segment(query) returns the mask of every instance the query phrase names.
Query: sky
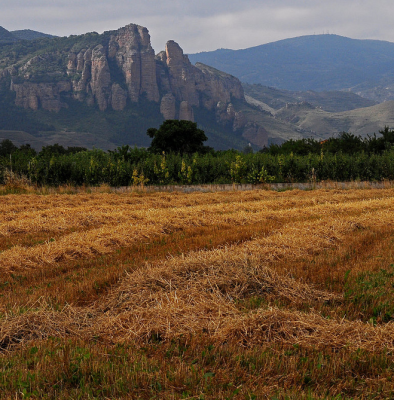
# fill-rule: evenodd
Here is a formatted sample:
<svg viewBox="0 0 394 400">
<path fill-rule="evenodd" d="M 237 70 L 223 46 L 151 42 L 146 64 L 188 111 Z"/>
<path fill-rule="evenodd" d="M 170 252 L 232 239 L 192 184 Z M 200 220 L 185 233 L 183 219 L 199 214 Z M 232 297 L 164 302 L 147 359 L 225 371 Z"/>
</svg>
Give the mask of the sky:
<svg viewBox="0 0 394 400">
<path fill-rule="evenodd" d="M 376 39 L 394 42 L 394 26 L 392 19 L 394 8 L 393 0 L 246 0 L 112 0 L 0 0 L 0 25 L 9 30 L 29 29 L 61 36 L 65 36 L 95 31 L 99 33 L 109 30 L 115 30 L 130 23 L 141 25 L 149 28 L 153 47 L 157 53 L 165 48 L 166 40 L 176 40 L 186 53 L 215 50 L 219 48 L 240 49 L 298 36 L 328 33 L 345 36 L 356 39 Z"/>
</svg>

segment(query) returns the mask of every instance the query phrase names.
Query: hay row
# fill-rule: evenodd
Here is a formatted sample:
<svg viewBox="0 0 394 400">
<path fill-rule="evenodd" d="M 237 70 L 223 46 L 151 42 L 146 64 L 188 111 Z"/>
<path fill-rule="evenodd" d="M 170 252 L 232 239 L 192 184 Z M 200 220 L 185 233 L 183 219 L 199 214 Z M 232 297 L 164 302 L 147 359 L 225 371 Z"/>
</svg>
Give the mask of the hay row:
<svg viewBox="0 0 394 400">
<path fill-rule="evenodd" d="M 59 240 L 27 248 L 16 246 L 0 253 L 0 268 L 5 272 L 14 271 L 21 268 L 35 268 L 68 259 L 82 258 L 97 254 L 106 254 L 119 247 L 128 246 L 145 238 L 152 238 L 160 234 L 172 232 L 195 226 L 214 226 L 218 227 L 243 225 L 265 221 L 269 218 L 276 218 L 284 221 L 290 218 L 307 218 L 315 216 L 329 219 L 333 216 L 343 214 L 348 215 L 364 213 L 363 215 L 375 214 L 380 209 L 389 211 L 387 218 L 391 219 L 394 199 L 378 199 L 351 203 L 342 205 L 332 204 L 280 211 L 251 212 L 238 209 L 237 213 L 226 213 L 226 209 L 221 205 L 214 205 L 209 208 L 203 206 L 193 207 L 186 207 L 174 210 L 153 210 L 134 214 L 135 221 L 124 223 L 108 224 L 96 229 L 84 232 L 76 232 L 63 236 Z M 275 239 L 280 243 L 280 237 Z M 314 229 L 314 223 L 310 229 Z"/>
<path fill-rule="evenodd" d="M 89 326 L 89 314 L 70 307 L 66 307 L 62 310 L 57 312 L 51 309 L 49 305 L 41 303 L 38 310 L 32 309 L 21 315 L 6 315 L 0 322 L 0 351 L 9 350 L 16 346 L 20 346 L 33 340 L 42 340 L 51 337 L 60 337 L 64 338 L 69 336 L 74 338 L 83 336 L 83 330 Z"/>
<path fill-rule="evenodd" d="M 110 210 L 127 208 L 131 207 L 135 210 L 143 210 L 157 208 L 189 207 L 202 205 L 225 204 L 231 207 L 231 203 L 258 202 L 263 202 L 271 209 L 289 208 L 306 202 L 315 204 L 332 203 L 342 203 L 351 201 L 393 197 L 394 190 L 387 190 L 343 191 L 330 191 L 322 190 L 311 192 L 296 191 L 279 193 L 267 191 L 235 192 L 203 194 L 199 193 L 183 194 L 176 193 L 172 194 L 161 194 L 157 196 L 137 196 L 106 194 L 90 195 L 58 195 L 54 196 L 18 195 L 3 196 L 0 203 L 0 223 L 28 217 L 32 214 L 40 215 L 65 210 L 70 212 L 84 209 L 88 212 L 95 211 L 102 208 Z"/>
<path fill-rule="evenodd" d="M 185 298 L 179 293 L 184 293 L 187 298 L 194 298 L 206 293 L 215 293 L 215 297 L 222 297 L 230 302 L 252 296 L 271 296 L 284 298 L 295 303 L 310 301 L 326 302 L 340 300 L 341 296 L 314 289 L 310 286 L 296 281 L 291 277 L 279 275 L 262 263 L 261 258 L 257 255 L 248 255 L 243 245 L 211 251 L 192 253 L 184 258 L 175 258 L 167 263 L 155 268 L 146 267 L 135 272 L 122 281 L 106 302 L 104 308 L 117 311 L 131 310 L 136 306 L 145 306 L 158 302 L 154 297 L 158 294 L 176 292 L 178 299 Z"/>
<path fill-rule="evenodd" d="M 370 351 L 388 350 L 394 351 L 394 323 L 389 323 L 382 326 L 375 326 L 359 321 L 335 320 L 327 319 L 316 313 L 305 313 L 294 311 L 281 310 L 276 308 L 266 310 L 259 310 L 244 316 L 231 317 L 224 321 L 220 329 L 215 332 L 214 337 L 217 342 L 230 342 L 245 346 L 261 345 L 274 342 L 294 345 L 296 344 L 317 349 L 328 347 L 337 349 L 341 348 L 362 349 Z"/>
<path fill-rule="evenodd" d="M 167 303 L 160 306 L 160 312 L 156 309 L 139 310 L 135 314 L 123 313 L 112 317 L 104 315 L 99 316 L 92 311 L 68 308 L 60 312 L 55 312 L 50 310 L 36 311 L 18 316 L 9 317 L 0 322 L 0 351 L 9 350 L 16 346 L 25 345 L 34 340 L 42 340 L 51 337 L 67 338 L 68 337 L 101 340 L 112 343 L 136 342 L 142 344 L 152 339 L 171 340 L 181 337 L 185 339 L 195 336 L 205 336 L 217 344 L 235 344 L 246 347 L 276 343 L 295 345 L 317 349 L 329 348 L 334 349 L 363 349 L 371 352 L 384 350 L 394 352 L 394 323 L 376 326 L 359 321 L 337 320 L 327 319 L 314 312 L 306 313 L 275 308 L 261 309 L 246 314 L 238 312 L 228 307 L 222 307 L 221 302 L 211 298 L 211 307 L 204 307 L 195 300 L 193 305 L 179 305 L 173 296 Z M 217 310 L 216 315 L 212 314 L 212 306 Z M 196 312 L 197 304 L 200 312 Z"/>
<path fill-rule="evenodd" d="M 124 204 L 121 208 L 106 204 L 99 207 L 88 206 L 84 205 L 70 209 L 57 207 L 48 211 L 15 213 L 5 213 L 0 216 L 0 235 L 7 236 L 18 233 L 37 232 L 60 232 L 76 228 L 88 228 L 108 224 L 120 223 L 128 221 L 142 220 L 146 219 L 148 224 L 152 212 L 157 217 L 158 213 L 175 213 L 180 214 L 190 212 L 190 207 L 181 207 L 160 209 L 150 208 L 139 210 L 132 204 Z M 322 213 L 333 213 L 341 211 L 345 207 L 356 209 L 362 207 L 365 211 L 369 208 L 380 207 L 383 202 L 389 204 L 391 199 L 368 199 L 356 201 L 347 198 L 345 202 L 339 202 L 335 199 L 318 199 L 313 197 L 309 199 L 298 198 L 294 201 L 287 199 L 277 199 L 273 201 L 235 202 L 228 204 L 197 205 L 192 208 L 200 213 L 233 213 L 242 210 L 252 213 L 291 213 L 294 208 L 301 208 L 304 212 L 309 206 L 321 207 L 315 212 Z"/>
<path fill-rule="evenodd" d="M 71 208 L 78 207 L 82 204 L 88 207 L 94 207 L 106 205 L 116 207 L 131 204 L 138 208 L 165 208 L 177 206 L 187 206 L 216 204 L 222 202 L 245 201 L 258 201 L 271 198 L 278 195 L 274 192 L 256 190 L 245 192 L 207 193 L 199 193 L 197 192 L 188 194 L 178 193 L 167 193 L 136 195 L 123 194 L 99 193 L 95 194 L 53 195 L 39 196 L 41 195 L 12 195 L 2 196 L 0 207 L 0 212 L 12 212 L 35 211 L 49 210 L 53 208 Z M 288 195 L 284 192 L 283 196 Z"/>
<path fill-rule="evenodd" d="M 311 251 L 317 252 L 339 241 L 359 227 L 360 221 L 374 223 L 374 217 L 366 218 L 362 215 L 359 220 L 333 221 L 327 227 L 324 220 L 319 226 L 314 223 L 285 227 L 275 235 L 223 249 L 190 253 L 187 257 L 173 258 L 154 268 L 148 266 L 127 276 L 100 307 L 100 311 L 94 333 L 111 342 L 130 340 L 144 342 L 154 335 L 166 340 L 187 335 L 207 334 L 217 341 L 224 342 L 235 341 L 244 345 L 282 339 L 286 343 L 301 343 L 307 345 L 352 346 L 368 348 L 374 339 L 379 347 L 390 346 L 394 349 L 394 338 L 387 340 L 382 332 L 378 339 L 372 337 L 369 324 L 347 322 L 343 326 L 336 322 L 330 322 L 315 314 L 294 313 L 296 324 L 288 336 L 284 335 L 289 326 L 282 323 L 280 311 L 276 310 L 273 316 L 260 311 L 257 318 L 254 314 L 240 318 L 241 314 L 236 307 L 236 302 L 253 296 L 286 299 L 293 304 L 306 303 L 341 302 L 343 296 L 318 290 L 309 285 L 301 283 L 290 277 L 279 275 L 267 266 L 267 261 L 273 262 L 281 257 L 289 260 L 303 257 Z M 327 323 L 334 334 L 330 342 L 328 333 L 319 343 L 319 335 L 327 329 Z M 272 319 L 267 328 L 261 327 L 265 317 Z M 388 217 L 390 212 L 378 214 L 380 218 Z M 288 317 L 293 313 L 286 310 L 290 325 L 294 319 Z M 359 337 L 365 328 L 368 334 L 363 338 Z M 309 341 L 308 333 L 314 332 L 313 340 Z M 390 324 L 387 331 L 394 332 Z"/>
<path fill-rule="evenodd" d="M 321 291 L 286 276 L 280 276 L 266 265 L 282 257 L 290 260 L 334 245 L 363 224 L 366 228 L 371 225 L 393 223 L 394 217 L 390 209 L 339 219 L 323 218 L 319 221 L 307 223 L 301 222 L 284 226 L 268 237 L 225 248 L 191 253 L 186 256 L 169 259 L 154 267 L 148 265 L 127 276 L 105 301 L 100 303 L 94 308 L 71 308 L 55 313 L 44 306 L 42 311 L 32 311 L 20 316 L 8 316 L 0 322 L 0 347 L 6 348 L 35 339 L 45 338 L 49 336 L 75 336 L 88 339 L 94 336 L 113 343 L 127 341 L 145 342 L 153 337 L 169 340 L 182 336 L 205 335 L 217 343 L 234 343 L 244 346 L 258 345 L 273 342 L 311 346 L 318 348 L 327 346 L 335 348 L 348 347 L 372 350 L 387 348 L 394 349 L 393 323 L 379 328 L 358 322 L 328 320 L 315 313 L 304 313 L 275 309 L 262 309 L 245 315 L 236 308 L 237 302 L 252 296 L 284 298 L 294 303 L 341 301 L 341 296 Z"/>
</svg>

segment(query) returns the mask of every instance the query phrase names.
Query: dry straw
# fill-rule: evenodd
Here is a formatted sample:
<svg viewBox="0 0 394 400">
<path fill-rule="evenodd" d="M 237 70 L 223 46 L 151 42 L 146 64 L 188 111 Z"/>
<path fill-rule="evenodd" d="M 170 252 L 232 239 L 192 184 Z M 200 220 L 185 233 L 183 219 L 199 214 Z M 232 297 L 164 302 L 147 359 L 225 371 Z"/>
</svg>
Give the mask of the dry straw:
<svg viewBox="0 0 394 400">
<path fill-rule="evenodd" d="M 83 217 L 78 213 L 73 215 L 74 220 L 85 226 L 90 224 L 94 225 L 105 218 L 107 223 L 96 228 L 81 232 L 76 232 L 65 235 L 55 242 L 49 242 L 29 248 L 16 246 L 0 254 L 0 268 L 5 272 L 10 272 L 22 268 L 37 268 L 68 259 L 82 258 L 97 254 L 106 254 L 119 247 L 131 245 L 136 242 L 163 234 L 198 226 L 210 226 L 218 228 L 245 225 L 266 221 L 273 218 L 284 222 L 290 219 L 329 218 L 342 214 L 349 216 L 393 209 L 394 199 L 382 199 L 352 201 L 343 204 L 331 201 L 321 204 L 312 199 L 312 204 L 306 204 L 302 206 L 297 202 L 291 206 L 282 204 L 282 208 L 278 209 L 274 206 L 270 208 L 263 202 L 248 202 L 229 205 L 225 204 L 159 209 L 153 209 L 142 211 L 104 213 L 98 218 L 87 214 Z M 0 225 L 0 231 L 11 233 L 21 232 L 25 230 L 34 231 L 28 223 L 22 228 L 23 222 L 18 221 L 7 224 Z M 41 219 L 36 218 L 35 223 L 43 229 L 42 225 L 64 228 L 70 225 L 69 221 L 62 222 L 58 220 L 46 219 L 44 224 Z M 327 229 L 330 221 L 319 224 Z M 58 209 L 58 219 L 65 219 Z M 308 229 L 313 229 L 314 224 Z"/>
<path fill-rule="evenodd" d="M 253 193 L 237 199 L 231 194 L 227 204 L 225 195 L 213 197 L 222 201 L 216 205 L 204 196 L 168 196 L 155 203 L 157 208 L 137 209 L 117 210 L 113 215 L 106 209 L 102 211 L 100 225 L 107 214 L 112 222 L 87 231 L 68 234 L 56 241 L 28 248 L 16 246 L 0 254 L 0 266 L 3 272 L 27 268 L 40 268 L 69 259 L 84 258 L 113 251 L 114 249 L 154 238 L 161 234 L 196 226 L 233 227 L 267 221 L 273 218 L 281 222 L 268 234 L 248 241 L 207 251 L 192 252 L 157 263 L 141 265 L 135 272 L 125 276 L 106 298 L 100 298 L 94 306 L 74 308 L 68 307 L 56 312 L 43 301 L 20 315 L 8 314 L 0 322 L 0 348 L 7 349 L 18 344 L 51 336 L 84 338 L 88 340 L 94 337 L 113 343 L 127 340 L 143 343 L 153 338 L 164 340 L 201 335 L 218 344 L 231 343 L 246 346 L 275 342 L 317 347 L 380 349 L 394 349 L 394 327 L 391 323 L 377 328 L 361 322 L 328 320 L 313 311 L 306 313 L 291 310 L 264 307 L 251 313 L 242 308 L 243 301 L 256 297 L 269 301 L 278 299 L 293 305 L 307 304 L 342 303 L 342 295 L 327 292 L 274 271 L 277 260 L 291 261 L 305 259 L 326 249 L 333 249 L 356 230 L 383 227 L 394 223 L 394 207 L 393 190 L 379 191 L 302 193 L 298 196 Z M 103 194 L 94 199 L 95 203 L 106 196 L 119 207 L 119 197 Z M 126 222 L 114 224 L 122 215 L 130 219 Z M 50 212 L 53 199 L 44 205 Z M 76 205 L 77 215 L 84 207 Z M 15 198 L 9 209 L 17 206 Z"/>
</svg>

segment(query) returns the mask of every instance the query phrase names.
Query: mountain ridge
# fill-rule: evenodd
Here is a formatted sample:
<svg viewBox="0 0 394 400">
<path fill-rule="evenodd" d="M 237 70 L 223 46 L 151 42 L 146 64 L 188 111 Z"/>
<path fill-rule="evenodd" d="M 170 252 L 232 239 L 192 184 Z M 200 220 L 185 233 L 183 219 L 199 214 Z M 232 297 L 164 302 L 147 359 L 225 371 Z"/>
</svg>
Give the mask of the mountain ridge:
<svg viewBox="0 0 394 400">
<path fill-rule="evenodd" d="M 240 50 L 221 49 L 211 52 L 205 52 L 188 55 L 191 62 L 202 62 L 236 76 L 243 82 L 260 84 L 286 90 L 299 91 L 313 90 L 317 91 L 338 90 L 350 90 L 363 96 L 379 102 L 394 99 L 394 72 L 391 67 L 394 61 L 394 43 L 386 41 L 352 39 L 337 35 L 308 35 L 283 40 Z"/>
<path fill-rule="evenodd" d="M 56 37 L 56 36 L 28 29 L 9 31 L 0 25 L 0 44 L 11 44 L 16 42 L 20 40 L 33 40 L 45 38 L 52 38 Z"/>
<path fill-rule="evenodd" d="M 48 34 L 36 31 L 29 29 L 21 29 L 23 30 L 18 30 L 10 31 L 13 36 L 21 40 L 34 40 L 44 38 L 53 38 L 57 36 L 49 34 Z"/>
</svg>

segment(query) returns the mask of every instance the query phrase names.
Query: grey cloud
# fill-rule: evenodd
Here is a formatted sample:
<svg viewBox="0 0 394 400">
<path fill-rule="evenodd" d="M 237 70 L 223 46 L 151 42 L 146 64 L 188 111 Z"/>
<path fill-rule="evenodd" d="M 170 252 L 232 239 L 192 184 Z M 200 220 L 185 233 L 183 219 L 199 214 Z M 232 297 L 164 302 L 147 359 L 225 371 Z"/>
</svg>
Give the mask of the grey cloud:
<svg viewBox="0 0 394 400">
<path fill-rule="evenodd" d="M 147 2 L 124 0 L 111 1 L 105 0 L 50 0 L 1 0 L 2 11 L 0 25 L 10 30 L 28 28 L 58 35 L 80 34 L 90 31 L 102 32 L 106 30 L 116 29 L 129 23 L 135 23 L 146 26 L 151 32 L 153 46 L 157 52 L 164 48 L 165 42 L 169 39 L 177 40 L 187 53 L 222 48 L 244 48 L 290 37 L 316 33 L 328 32 L 355 38 L 367 38 L 394 41 L 394 30 L 391 26 L 392 0 L 332 0 L 328 1 L 314 0 L 203 0 L 190 2 L 183 0 L 151 0 Z"/>
</svg>

